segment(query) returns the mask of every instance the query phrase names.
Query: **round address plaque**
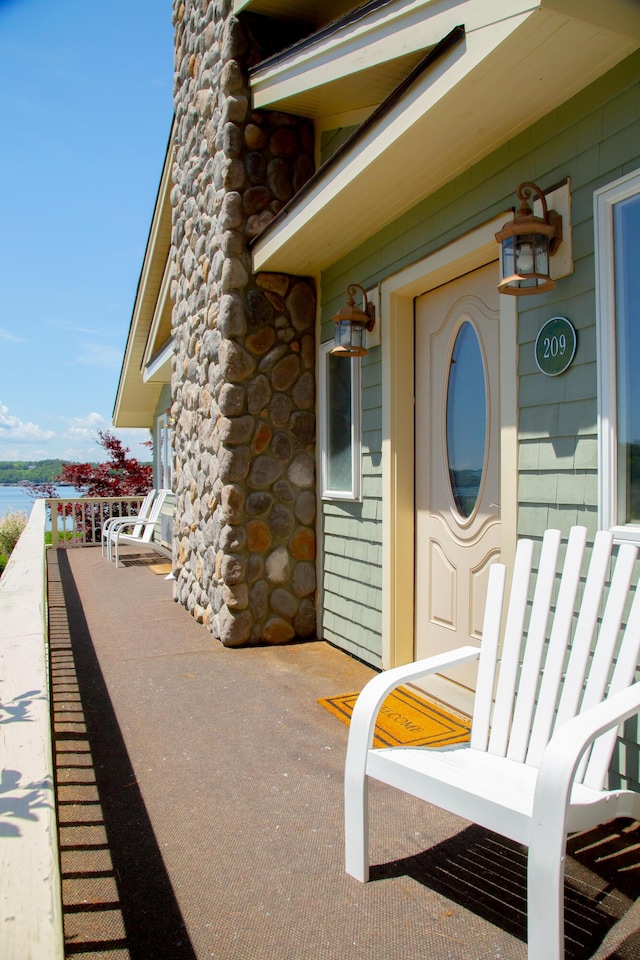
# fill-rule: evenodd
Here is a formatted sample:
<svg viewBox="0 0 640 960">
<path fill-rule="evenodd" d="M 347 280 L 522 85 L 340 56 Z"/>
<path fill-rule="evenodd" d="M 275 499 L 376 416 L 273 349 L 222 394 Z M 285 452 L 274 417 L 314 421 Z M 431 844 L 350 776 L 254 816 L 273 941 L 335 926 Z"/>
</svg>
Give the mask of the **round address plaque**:
<svg viewBox="0 0 640 960">
<path fill-rule="evenodd" d="M 554 317 L 546 322 L 540 330 L 537 336 L 535 346 L 535 357 L 536 363 L 541 372 L 548 376 L 556 376 L 566 371 L 574 358 L 577 342 L 577 338 L 575 329 L 569 320 L 563 317 Z"/>
</svg>

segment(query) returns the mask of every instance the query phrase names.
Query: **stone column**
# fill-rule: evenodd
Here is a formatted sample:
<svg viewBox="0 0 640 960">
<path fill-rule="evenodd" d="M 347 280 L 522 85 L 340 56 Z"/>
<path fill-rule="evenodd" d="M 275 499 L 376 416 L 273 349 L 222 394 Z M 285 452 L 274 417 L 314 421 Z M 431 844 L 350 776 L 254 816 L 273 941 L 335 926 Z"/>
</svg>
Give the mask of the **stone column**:
<svg viewBox="0 0 640 960">
<path fill-rule="evenodd" d="M 175 348 L 172 381 L 176 491 L 174 539 L 176 577 L 175 596 L 227 646 L 282 642 L 315 636 L 315 331 L 316 297 L 312 280 L 277 274 L 252 275 L 248 243 L 313 172 L 313 129 L 309 122 L 283 114 L 251 111 L 246 67 L 260 57 L 249 28 L 231 14 L 231 0 L 176 0 L 173 7 L 176 32 L 175 112 L 176 160 L 173 171 L 173 329 Z"/>
</svg>

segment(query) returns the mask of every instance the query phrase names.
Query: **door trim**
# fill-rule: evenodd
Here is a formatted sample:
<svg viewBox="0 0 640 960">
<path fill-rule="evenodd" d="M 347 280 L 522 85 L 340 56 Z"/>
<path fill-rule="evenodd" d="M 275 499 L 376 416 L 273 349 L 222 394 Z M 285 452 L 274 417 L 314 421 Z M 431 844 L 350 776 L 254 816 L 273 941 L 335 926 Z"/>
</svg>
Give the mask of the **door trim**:
<svg viewBox="0 0 640 960">
<path fill-rule="evenodd" d="M 414 661 L 415 568 L 414 553 L 415 518 L 414 511 L 414 298 L 499 258 L 495 234 L 511 214 L 506 212 L 381 282 L 382 356 L 382 459 L 383 515 L 382 661 L 384 669 Z M 500 423 L 502 560 L 510 565 L 515 550 L 517 511 L 517 344 L 516 340 L 517 298 L 500 296 Z"/>
</svg>

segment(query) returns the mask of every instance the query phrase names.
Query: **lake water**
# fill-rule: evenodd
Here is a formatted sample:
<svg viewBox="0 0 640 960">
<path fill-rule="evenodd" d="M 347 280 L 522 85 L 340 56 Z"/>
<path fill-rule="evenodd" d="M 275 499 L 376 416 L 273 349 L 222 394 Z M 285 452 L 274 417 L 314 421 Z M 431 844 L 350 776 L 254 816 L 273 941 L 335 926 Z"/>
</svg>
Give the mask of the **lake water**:
<svg viewBox="0 0 640 960">
<path fill-rule="evenodd" d="M 13 486 L 9 485 L 4 486 L 0 485 L 0 520 L 8 513 L 19 511 L 26 513 L 29 517 L 34 502 L 24 486 L 18 485 Z M 57 489 L 61 496 L 70 497 L 74 497 L 82 495 L 77 490 L 72 487 L 62 487 Z"/>
</svg>

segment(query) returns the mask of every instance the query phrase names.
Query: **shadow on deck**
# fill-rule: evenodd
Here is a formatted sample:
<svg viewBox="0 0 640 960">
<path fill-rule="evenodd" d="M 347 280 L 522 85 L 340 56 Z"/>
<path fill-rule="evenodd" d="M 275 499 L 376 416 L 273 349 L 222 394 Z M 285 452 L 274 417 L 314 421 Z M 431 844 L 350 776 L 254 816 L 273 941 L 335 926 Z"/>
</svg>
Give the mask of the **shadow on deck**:
<svg viewBox="0 0 640 960">
<path fill-rule="evenodd" d="M 277 960 L 369 959 L 525 960 L 525 855 L 521 847 L 375 783 L 371 791 L 373 881 L 364 887 L 343 873 L 342 778 L 347 729 L 316 703 L 318 698 L 360 689 L 373 671 L 322 642 L 229 651 L 172 600 L 172 585 L 145 567 L 158 557 L 131 555 L 129 566 L 115 570 L 95 549 L 49 552 L 49 600 L 54 729 L 67 957 L 101 960 L 248 960 L 257 956 Z M 567 957 L 571 960 L 636 960 L 640 954 L 640 828 L 618 822 L 601 831 L 571 839 L 567 872 Z"/>
</svg>

